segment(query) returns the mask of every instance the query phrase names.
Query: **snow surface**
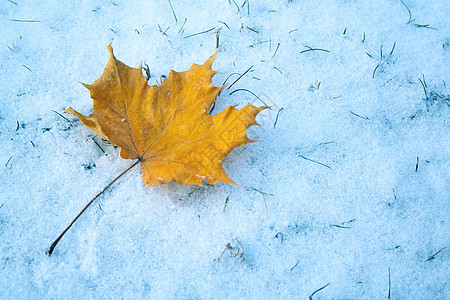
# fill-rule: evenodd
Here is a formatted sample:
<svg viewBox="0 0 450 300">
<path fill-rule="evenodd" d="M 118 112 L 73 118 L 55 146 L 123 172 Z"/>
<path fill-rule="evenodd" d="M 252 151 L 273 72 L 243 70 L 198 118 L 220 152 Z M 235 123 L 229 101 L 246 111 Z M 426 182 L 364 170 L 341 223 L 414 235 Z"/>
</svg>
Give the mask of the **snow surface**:
<svg viewBox="0 0 450 300">
<path fill-rule="evenodd" d="M 243 0 L 191 1 L 60 1 L 0 0 L 0 192 L 0 298 L 74 298 L 175 299 L 273 298 L 306 299 L 321 287 L 330 284 L 311 297 L 317 299 L 450 299 L 450 249 L 439 250 L 450 245 L 449 166 L 450 2 L 439 0 L 325 1 L 248 1 L 242 8 Z M 172 69 L 183 72 L 193 63 L 202 63 L 215 52 L 217 28 L 221 46 L 213 67 L 220 71 L 214 78 L 214 84 L 230 83 L 251 66 L 251 71 L 217 99 L 215 114 L 229 105 L 263 104 L 249 92 L 240 89 L 248 89 L 273 108 L 259 115 L 261 126 L 248 129 L 248 136 L 261 141 L 234 149 L 224 162 L 225 171 L 245 189 L 223 183 L 201 187 L 172 184 L 143 188 L 140 167 L 134 168 L 103 194 L 72 227 L 49 258 L 44 253 L 57 236 L 88 201 L 132 162 L 119 158 L 119 150 L 104 142 L 76 119 L 62 112 L 70 106 L 88 115 L 93 106 L 87 90 L 79 82 L 91 83 L 101 75 L 109 56 L 106 47 L 111 41 L 117 58 L 131 66 L 147 63 L 151 73 L 150 84 L 155 84 Z M 328 50 L 305 51 L 309 47 Z M 209 32 L 188 37 L 212 28 Z"/>
</svg>

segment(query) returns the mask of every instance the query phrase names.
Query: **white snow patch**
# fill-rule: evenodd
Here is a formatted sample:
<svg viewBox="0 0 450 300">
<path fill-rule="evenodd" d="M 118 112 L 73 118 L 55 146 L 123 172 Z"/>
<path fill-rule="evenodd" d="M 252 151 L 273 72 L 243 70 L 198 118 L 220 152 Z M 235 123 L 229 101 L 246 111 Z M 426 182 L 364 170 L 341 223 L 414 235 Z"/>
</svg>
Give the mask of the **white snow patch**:
<svg viewBox="0 0 450 300">
<path fill-rule="evenodd" d="M 78 298 L 227 299 L 231 298 L 264 299 L 272 298 L 307 299 L 313 292 L 329 283 L 314 299 L 376 299 L 388 297 L 390 271 L 392 299 L 450 299 L 449 143 L 450 23 L 448 1 L 434 0 L 346 1 L 245 1 L 191 1 L 171 0 L 176 21 L 168 1 L 55 1 L 0 1 L 0 160 L 0 295 L 5 299 Z M 149 85 L 159 85 L 171 69 L 181 72 L 208 59 L 221 44 L 212 69 L 220 71 L 213 78 L 214 86 L 228 85 L 217 98 L 213 115 L 232 105 L 240 108 L 247 104 L 272 106 L 257 118 L 261 126 L 253 126 L 247 130 L 248 137 L 260 141 L 233 149 L 222 165 L 231 179 L 245 188 L 220 183 L 201 187 L 173 183 L 143 188 L 139 165 L 118 180 L 88 209 L 63 238 L 50 258 L 43 253 L 87 202 L 133 162 L 120 158 L 120 150 L 99 138 L 74 117 L 62 112 L 70 106 L 89 115 L 93 105 L 88 91 L 79 82 L 91 83 L 100 77 L 109 58 L 106 47 L 111 41 L 117 58 L 132 67 L 148 64 L 150 71 Z M 243 262 L 226 249 L 223 259 L 216 261 L 228 243 L 236 253 L 238 244 L 245 253 Z M 251 70 L 231 86 L 251 66 Z"/>
</svg>

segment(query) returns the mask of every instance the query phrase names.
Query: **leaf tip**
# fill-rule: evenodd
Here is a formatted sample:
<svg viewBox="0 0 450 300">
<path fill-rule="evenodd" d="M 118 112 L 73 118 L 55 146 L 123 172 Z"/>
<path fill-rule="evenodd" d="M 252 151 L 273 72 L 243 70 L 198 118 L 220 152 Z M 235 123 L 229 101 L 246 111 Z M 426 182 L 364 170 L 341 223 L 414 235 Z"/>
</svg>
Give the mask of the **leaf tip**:
<svg viewBox="0 0 450 300">
<path fill-rule="evenodd" d="M 234 185 L 242 188 L 243 186 L 237 183 L 232 180 L 227 176 L 225 177 L 227 178 L 221 179 L 220 180 L 225 183 L 232 184 Z"/>
<path fill-rule="evenodd" d="M 212 65 L 218 52 L 218 48 L 213 55 L 204 63 L 204 66 L 210 69 L 212 68 Z M 215 73 L 213 74 L 215 74 L 219 71 L 214 71 Z"/>
<path fill-rule="evenodd" d="M 74 110 L 70 107 L 68 107 L 65 111 L 64 109 L 64 113 L 68 113 L 73 114 Z"/>
<path fill-rule="evenodd" d="M 113 48 L 111 44 L 113 43 L 111 42 L 107 47 L 108 50 L 110 54 L 110 61 L 113 60 L 115 60 L 116 59 L 114 55 Z"/>
<path fill-rule="evenodd" d="M 92 85 L 87 84 L 80 82 L 81 84 L 89 90 L 93 89 L 92 88 Z"/>
<path fill-rule="evenodd" d="M 107 47 L 107 48 L 111 55 L 113 55 L 113 53 L 112 42 L 110 42 Z"/>
</svg>

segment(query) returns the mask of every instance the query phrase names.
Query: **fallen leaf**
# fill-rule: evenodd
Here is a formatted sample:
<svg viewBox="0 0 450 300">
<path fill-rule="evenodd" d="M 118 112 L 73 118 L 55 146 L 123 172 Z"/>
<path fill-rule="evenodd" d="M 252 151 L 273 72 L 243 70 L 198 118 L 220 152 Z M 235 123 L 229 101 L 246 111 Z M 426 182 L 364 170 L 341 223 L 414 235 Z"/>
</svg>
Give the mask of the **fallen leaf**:
<svg viewBox="0 0 450 300">
<path fill-rule="evenodd" d="M 127 159 L 138 159 L 142 167 L 144 184 L 151 185 L 167 183 L 172 180 L 179 183 L 200 185 L 203 179 L 214 185 L 218 181 L 235 184 L 227 175 L 222 166 L 222 161 L 233 148 L 252 142 L 246 135 L 246 129 L 252 125 L 256 125 L 255 116 L 266 107 L 255 107 L 249 104 L 239 110 L 230 106 L 217 115 L 211 115 L 207 112 L 223 87 L 214 87 L 211 82 L 212 77 L 218 72 L 211 69 L 216 53 L 202 65 L 193 64 L 189 70 L 184 72 L 170 71 L 169 76 L 158 86 L 149 86 L 142 73 L 142 65 L 138 68 L 129 67 L 115 58 L 111 45 L 109 45 L 110 58 L 101 77 L 91 85 L 84 84 L 89 90 L 94 103 L 93 113 L 87 117 L 69 107 L 66 111 L 78 117 L 85 125 L 93 130 L 102 138 L 121 148 L 120 156 Z"/>
</svg>

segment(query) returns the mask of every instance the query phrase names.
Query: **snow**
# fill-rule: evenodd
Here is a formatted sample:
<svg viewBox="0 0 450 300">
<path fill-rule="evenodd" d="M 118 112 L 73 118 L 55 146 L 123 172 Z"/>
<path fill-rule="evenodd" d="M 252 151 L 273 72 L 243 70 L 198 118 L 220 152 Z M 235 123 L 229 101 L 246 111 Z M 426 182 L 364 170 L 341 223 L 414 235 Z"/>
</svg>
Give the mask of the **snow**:
<svg viewBox="0 0 450 300">
<path fill-rule="evenodd" d="M 450 299 L 450 254 L 450 248 L 449 161 L 450 5 L 440 0 L 405 0 L 414 21 L 402 1 L 246 1 L 211 1 L 55 1 L 4 0 L 0 2 L 0 169 L 0 295 L 2 299 L 76 298 L 175 299 L 274 298 L 304 299 L 320 288 L 330 284 L 313 295 L 315 299 Z M 213 68 L 220 71 L 212 80 L 219 87 L 232 72 L 241 74 L 251 66 L 251 71 L 218 97 L 214 114 L 230 105 L 263 104 L 254 95 L 241 89 L 249 90 L 273 108 L 260 114 L 259 124 L 248 129 L 249 137 L 260 141 L 234 149 L 223 164 L 230 178 L 245 188 L 222 183 L 201 187 L 170 184 L 151 187 L 142 186 L 141 167 L 136 167 L 117 181 L 90 207 L 61 240 L 51 257 L 44 255 L 52 242 L 89 200 L 133 162 L 119 157 L 119 151 L 63 111 L 70 106 L 88 115 L 93 107 L 88 90 L 79 83 L 91 83 L 101 75 L 109 56 L 106 47 L 111 41 L 117 58 L 134 68 L 147 63 L 151 76 L 149 83 L 154 85 L 171 70 L 186 71 L 192 63 L 202 64 L 216 50 L 216 30 L 220 28 L 220 45 Z M 227 82 L 232 83 L 239 75 L 233 74 Z M 305 51 L 309 47 L 327 50 Z"/>
</svg>

